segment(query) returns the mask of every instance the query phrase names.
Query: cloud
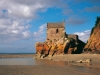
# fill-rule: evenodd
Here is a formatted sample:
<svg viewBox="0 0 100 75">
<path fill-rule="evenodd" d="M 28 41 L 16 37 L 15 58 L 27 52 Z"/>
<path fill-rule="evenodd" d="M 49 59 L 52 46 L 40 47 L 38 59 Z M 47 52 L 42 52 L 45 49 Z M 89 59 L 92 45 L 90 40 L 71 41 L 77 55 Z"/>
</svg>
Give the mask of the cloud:
<svg viewBox="0 0 100 75">
<path fill-rule="evenodd" d="M 0 41 L 5 42 L 10 42 L 21 39 L 26 39 L 30 37 L 31 33 L 28 29 L 30 26 L 31 25 L 27 25 L 25 26 L 23 21 L 13 21 L 13 22 L 9 19 L 0 19 Z M 5 21 L 6 21 L 6 22 L 5 23 Z"/>
<path fill-rule="evenodd" d="M 85 30 L 87 31 L 80 32 L 76 32 L 73 34 L 76 34 L 80 37 L 78 38 L 84 42 L 87 42 L 88 38 L 89 40 L 91 30 Z"/>
<path fill-rule="evenodd" d="M 63 0 L 41 0 L 43 1 L 39 0 L 27 0 L 29 1 L 25 0 L 0 0 L 0 7 L 1 5 L 0 10 L 4 11 L 5 10 L 7 15 L 5 16 L 7 16 L 14 19 L 18 18 L 23 19 L 32 19 L 37 17 L 39 15 L 35 14 L 39 11 L 41 12 L 47 10 L 47 8 L 53 7 L 64 8 L 67 4 L 64 3 Z"/>
<path fill-rule="evenodd" d="M 74 25 L 80 25 L 86 23 L 88 21 L 85 17 L 81 17 L 77 16 L 73 15 L 75 16 L 70 16 L 66 22 L 69 24 Z"/>
<path fill-rule="evenodd" d="M 43 34 L 45 33 L 46 29 L 46 24 L 42 24 L 39 28 L 39 30 L 38 31 L 33 33 L 33 35 L 34 39 L 39 41 L 40 40 L 44 40 Z"/>
<path fill-rule="evenodd" d="M 90 12 L 96 12 L 100 13 L 100 6 L 94 6 L 92 7 L 87 7 L 83 10 Z"/>
<path fill-rule="evenodd" d="M 62 0 L 0 0 L 0 41 L 8 42 L 22 39 L 27 39 L 31 37 L 32 36 L 32 32 L 28 29 L 30 25 L 28 25 L 28 23 L 35 19 L 39 17 L 40 16 L 36 13 L 39 12 L 43 12 L 47 10 L 47 9 L 52 7 L 59 8 L 63 8 L 67 6 L 67 4 Z M 33 35 L 34 33 L 34 37 L 38 37 L 37 33 L 41 35 L 45 32 L 43 32 L 43 28 L 42 26 L 40 27 L 38 32 L 34 32 Z"/>
</svg>

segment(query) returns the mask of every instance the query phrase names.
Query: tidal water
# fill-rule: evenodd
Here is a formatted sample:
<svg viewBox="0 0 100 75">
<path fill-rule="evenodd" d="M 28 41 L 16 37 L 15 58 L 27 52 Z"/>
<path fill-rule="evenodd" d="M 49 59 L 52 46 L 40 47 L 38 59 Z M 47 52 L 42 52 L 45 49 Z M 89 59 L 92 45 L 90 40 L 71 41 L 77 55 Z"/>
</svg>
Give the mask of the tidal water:
<svg viewBox="0 0 100 75">
<path fill-rule="evenodd" d="M 0 65 L 54 65 L 63 66 L 68 65 L 67 62 L 61 61 L 56 61 L 44 60 L 31 58 L 0 58 Z"/>
<path fill-rule="evenodd" d="M 0 61 L 0 65 L 36 65 L 35 59 L 33 58 L 1 58 Z"/>
<path fill-rule="evenodd" d="M 100 75 L 100 68 L 86 67 L 89 66 L 91 66 L 91 64 L 84 64 L 87 66 L 83 66 L 82 65 L 83 64 L 74 65 L 69 64 L 68 62 L 62 61 L 57 61 L 45 60 L 30 58 L 0 58 L 0 65 L 33 65 L 31 66 L 38 65 L 47 65 L 54 66 L 52 65 L 63 67 L 68 67 L 73 70 L 81 72 L 85 71 L 83 72 L 88 73 L 89 73 L 93 75 Z M 82 66 L 80 66 L 78 65 L 80 65 Z M 98 69 L 99 69 L 99 70 L 98 71 Z"/>
<path fill-rule="evenodd" d="M 83 66 L 92 66 L 90 65 L 94 66 L 92 65 L 96 66 L 96 64 L 99 65 L 100 65 L 100 64 L 95 63 L 97 64 L 85 63 L 81 64 L 83 63 L 69 63 L 65 61 L 54 61 L 43 59 L 45 60 L 40 59 L 30 58 L 0 58 L 0 65 L 50 65 L 63 66 L 73 65 L 77 65 L 80 66 L 78 65 Z"/>
</svg>

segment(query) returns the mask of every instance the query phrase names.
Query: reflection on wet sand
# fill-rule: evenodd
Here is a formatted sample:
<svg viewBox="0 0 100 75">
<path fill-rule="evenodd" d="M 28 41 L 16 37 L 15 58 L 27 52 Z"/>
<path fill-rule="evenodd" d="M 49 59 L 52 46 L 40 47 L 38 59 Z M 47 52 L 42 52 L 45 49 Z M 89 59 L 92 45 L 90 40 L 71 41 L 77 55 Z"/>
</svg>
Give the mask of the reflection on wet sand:
<svg viewBox="0 0 100 75">
<path fill-rule="evenodd" d="M 0 65 L 35 65 L 35 62 L 33 58 L 1 58 L 0 61 Z"/>
<path fill-rule="evenodd" d="M 62 61 L 56 61 L 46 60 L 42 60 L 36 59 L 38 60 L 35 60 L 37 64 L 48 65 L 61 66 L 63 67 L 68 65 L 68 62 Z"/>
<path fill-rule="evenodd" d="M 93 64 L 91 63 L 70 63 L 66 61 L 57 61 L 45 60 L 41 60 L 39 59 L 35 61 L 37 62 L 35 63 L 43 65 L 56 66 L 62 67 L 65 68 L 63 67 L 67 68 L 66 67 L 70 69 L 71 70 L 75 71 L 75 72 L 83 74 L 82 73 L 86 74 L 84 75 L 89 75 L 87 74 L 92 75 L 96 75 L 94 74 L 99 75 L 100 73 L 99 74 L 100 70 L 100 65 L 98 68 L 99 70 L 95 70 L 97 69 L 96 64 L 91 65 Z M 67 70 L 66 69 L 66 71 L 67 71 Z"/>
<path fill-rule="evenodd" d="M 36 59 L 35 61 L 35 65 L 36 64 L 40 65 L 38 64 L 43 65 L 48 65 L 61 66 L 63 67 L 68 66 L 73 66 L 71 65 L 75 66 L 73 65 L 79 66 L 92 67 L 96 66 L 94 67 L 100 67 L 100 64 L 98 63 L 78 63 L 74 62 L 72 63 L 65 61 L 56 61 L 46 60 Z"/>
<path fill-rule="evenodd" d="M 76 73 L 74 74 L 76 75 L 78 74 L 83 75 L 83 73 L 86 75 L 100 75 L 100 68 L 99 64 L 89 63 L 70 63 L 66 61 L 54 61 L 43 59 L 45 60 L 30 58 L 10 58 L 8 59 L 0 59 L 0 67 L 1 67 L 0 71 L 1 69 L 0 73 L 2 70 L 2 73 L 6 72 L 5 69 L 9 70 L 9 72 L 13 73 L 11 72 L 12 71 L 8 69 L 11 68 L 12 68 L 13 71 L 13 69 L 17 70 L 21 69 L 20 71 L 21 72 L 26 70 L 27 71 L 31 73 L 32 73 L 35 69 L 35 73 L 37 70 L 37 74 L 39 70 L 41 72 L 44 73 L 43 72 L 45 73 L 44 69 L 47 70 L 45 69 L 52 70 L 54 72 L 62 71 L 62 72 L 58 72 L 61 73 L 60 75 L 63 75 L 63 73 L 70 74 L 68 75 L 73 75 L 72 72 Z M 15 66 L 18 68 L 13 67 L 13 65 L 21 65 L 19 66 Z M 6 65 L 11 65 L 9 66 L 5 66 Z M 22 70 L 21 68 L 21 67 L 23 68 Z M 3 64 L 4 66 L 2 66 Z M 9 73 L 8 75 L 10 75 Z M 29 74 L 31 75 L 33 74 Z M 41 74 L 43 75 L 45 74 Z M 50 75 L 49 73 L 48 75 Z M 55 75 L 54 73 L 53 75 Z M 23 66 L 24 65 L 26 66 Z"/>
</svg>

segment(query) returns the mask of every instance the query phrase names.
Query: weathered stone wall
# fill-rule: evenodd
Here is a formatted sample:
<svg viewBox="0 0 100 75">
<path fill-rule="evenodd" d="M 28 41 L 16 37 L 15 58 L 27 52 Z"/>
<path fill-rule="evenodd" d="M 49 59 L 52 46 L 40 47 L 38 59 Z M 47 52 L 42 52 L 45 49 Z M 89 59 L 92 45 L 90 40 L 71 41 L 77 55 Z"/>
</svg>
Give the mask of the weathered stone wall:
<svg viewBox="0 0 100 75">
<path fill-rule="evenodd" d="M 73 38 L 76 42 L 78 39 L 78 35 L 72 34 L 67 34 L 67 38 Z"/>
<path fill-rule="evenodd" d="M 65 36 L 65 31 L 64 33 L 65 29 L 63 28 L 48 28 L 47 31 L 47 39 L 54 40 L 54 39 L 57 40 Z"/>
<path fill-rule="evenodd" d="M 64 22 L 60 23 L 47 23 L 47 41 L 48 39 L 51 40 L 58 40 L 64 36 L 65 36 L 65 29 Z"/>
<path fill-rule="evenodd" d="M 60 22 L 62 23 L 47 23 L 47 28 L 65 28 L 64 23 L 65 22 Z"/>
</svg>

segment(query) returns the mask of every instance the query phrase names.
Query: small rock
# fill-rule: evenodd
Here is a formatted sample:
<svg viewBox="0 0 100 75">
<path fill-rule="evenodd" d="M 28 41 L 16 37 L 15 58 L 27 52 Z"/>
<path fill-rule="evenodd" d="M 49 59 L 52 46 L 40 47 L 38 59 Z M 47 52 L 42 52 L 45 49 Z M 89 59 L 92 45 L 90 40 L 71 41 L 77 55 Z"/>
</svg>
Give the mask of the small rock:
<svg viewBox="0 0 100 75">
<path fill-rule="evenodd" d="M 88 59 L 84 60 L 79 60 L 75 62 L 82 63 L 90 63 L 91 61 L 91 59 Z"/>
<path fill-rule="evenodd" d="M 83 61 L 83 60 L 79 60 L 75 62 L 82 63 Z"/>
<path fill-rule="evenodd" d="M 86 59 L 85 61 L 88 63 L 92 62 L 91 61 L 91 59 Z"/>
</svg>

